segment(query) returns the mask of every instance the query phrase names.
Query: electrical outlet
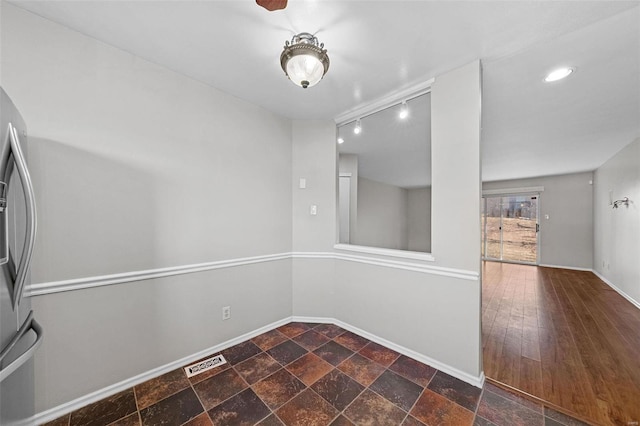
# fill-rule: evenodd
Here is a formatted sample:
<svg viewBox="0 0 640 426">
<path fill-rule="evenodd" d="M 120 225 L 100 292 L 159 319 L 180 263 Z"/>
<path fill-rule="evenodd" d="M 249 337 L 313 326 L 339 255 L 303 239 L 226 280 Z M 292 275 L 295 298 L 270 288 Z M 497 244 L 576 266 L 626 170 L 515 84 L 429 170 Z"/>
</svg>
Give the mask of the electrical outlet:
<svg viewBox="0 0 640 426">
<path fill-rule="evenodd" d="M 227 320 L 231 318 L 231 308 L 230 306 L 226 306 L 222 308 L 222 318 L 223 320 Z"/>
</svg>

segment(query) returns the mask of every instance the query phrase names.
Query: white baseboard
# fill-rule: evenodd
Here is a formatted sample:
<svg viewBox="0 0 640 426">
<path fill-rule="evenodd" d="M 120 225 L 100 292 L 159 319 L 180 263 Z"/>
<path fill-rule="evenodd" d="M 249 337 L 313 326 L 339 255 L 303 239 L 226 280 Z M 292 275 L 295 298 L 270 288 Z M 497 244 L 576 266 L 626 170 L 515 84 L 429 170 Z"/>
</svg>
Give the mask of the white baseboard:
<svg viewBox="0 0 640 426">
<path fill-rule="evenodd" d="M 594 269 L 586 268 L 573 267 L 553 265 L 541 264 L 538 266 L 545 267 L 556 268 L 572 270 L 585 271 L 591 272 L 595 275 L 606 284 L 623 297 L 637 308 L 640 309 L 640 302 L 635 300 L 631 297 Z"/>
<path fill-rule="evenodd" d="M 325 323 L 334 324 L 418 361 L 426 364 L 477 387 L 482 388 L 485 379 L 483 371 L 478 378 L 455 368 L 380 337 L 334 318 L 318 317 L 292 316 L 275 322 L 219 344 L 125 380 L 114 384 L 37 414 L 29 420 L 27 424 L 42 424 L 58 418 L 85 406 L 103 399 L 164 374 L 205 357 L 245 341 L 290 322 Z"/>
<path fill-rule="evenodd" d="M 290 322 L 325 323 L 334 324 L 418 361 L 426 364 L 477 387 L 482 388 L 485 378 L 483 371 L 478 377 L 470 375 L 455 368 L 380 337 L 334 318 L 316 317 L 292 316 L 277 321 L 270 324 L 206 349 L 125 380 L 106 387 L 71 401 L 45 411 L 38 413 L 28 420 L 26 424 L 34 425 L 49 422 L 85 406 L 103 399 L 164 374 L 191 363 L 211 354 L 218 352 Z"/>
<path fill-rule="evenodd" d="M 593 270 L 590 268 L 575 267 L 569 266 L 556 265 L 544 264 L 540 264 L 537 266 L 543 267 L 572 270 L 592 272 Z"/>
<path fill-rule="evenodd" d="M 471 375 L 427 356 L 419 353 L 361 329 L 334 318 L 316 317 L 293 316 L 291 320 L 296 322 L 319 323 L 331 323 L 336 325 L 395 351 L 418 361 L 431 366 L 441 371 L 457 378 L 476 387 L 483 388 L 485 377 L 482 371 L 479 376 Z"/>
<path fill-rule="evenodd" d="M 543 267 L 555 268 L 591 272 L 595 275 L 606 284 L 623 297 L 631 303 L 637 308 L 640 309 L 640 302 L 635 300 L 631 297 L 594 269 L 589 268 L 585 268 L 564 266 L 543 264 L 539 264 L 538 266 Z"/>
<path fill-rule="evenodd" d="M 337 325 L 336 322 L 336 321 L 338 321 L 333 318 L 327 317 L 315 317 L 301 316 L 297 316 L 293 315 L 291 319 L 292 322 L 314 323 L 319 324 L 333 324 Z"/>
<path fill-rule="evenodd" d="M 640 302 L 639 302 L 635 300 L 630 296 L 616 286 L 610 281 L 598 272 L 595 270 L 591 271 L 601 280 L 619 294 L 627 300 L 637 308 L 640 309 Z"/>
<path fill-rule="evenodd" d="M 221 351 L 237 344 L 245 341 L 292 321 L 291 317 L 287 317 L 262 327 L 196 353 L 161 366 L 138 375 L 106 387 L 71 401 L 45 411 L 35 414 L 26 424 L 34 425 L 49 422 L 85 406 L 103 399 L 164 374 L 191 363 L 207 356 Z"/>
</svg>

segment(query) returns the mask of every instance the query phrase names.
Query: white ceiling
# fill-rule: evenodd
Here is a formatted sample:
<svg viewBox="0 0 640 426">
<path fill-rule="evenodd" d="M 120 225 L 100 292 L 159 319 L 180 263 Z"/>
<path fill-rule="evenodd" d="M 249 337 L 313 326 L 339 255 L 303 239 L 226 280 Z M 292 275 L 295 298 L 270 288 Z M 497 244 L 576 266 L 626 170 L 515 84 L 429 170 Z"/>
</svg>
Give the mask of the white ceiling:
<svg viewBox="0 0 640 426">
<path fill-rule="evenodd" d="M 331 119 L 348 110 L 433 77 L 480 57 L 484 63 L 483 137 L 483 179 L 492 180 L 545 175 L 595 169 L 640 133 L 640 10 L 638 1 L 353 1 L 291 0 L 285 11 L 268 12 L 249 0 L 215 1 L 13 1 L 18 6 L 287 117 L 295 119 Z M 332 64 L 324 81 L 306 91 L 287 81 L 278 62 L 284 41 L 303 31 L 315 33 L 328 50 Z M 540 81 L 548 70 L 565 63 L 579 68 L 572 78 L 547 86 Z"/>
<path fill-rule="evenodd" d="M 548 42 L 540 43 L 509 57 L 485 62 L 484 67 L 483 104 L 483 144 L 482 163 L 484 180 L 499 180 L 519 176 L 525 177 L 594 170 L 621 149 L 640 135 L 640 8 L 632 10 L 603 20 Z M 566 79 L 550 84 L 543 81 L 545 74 L 557 65 L 577 66 L 576 72 Z"/>
<path fill-rule="evenodd" d="M 339 127 L 338 134 L 344 141 L 338 148 L 340 153 L 358 155 L 358 176 L 404 188 L 417 188 L 431 185 L 431 95 L 428 93 L 406 101 L 409 115 L 406 119 L 399 119 L 400 103 L 360 119 L 362 133 L 357 135 L 353 132 L 356 122 L 351 122 Z"/>
</svg>

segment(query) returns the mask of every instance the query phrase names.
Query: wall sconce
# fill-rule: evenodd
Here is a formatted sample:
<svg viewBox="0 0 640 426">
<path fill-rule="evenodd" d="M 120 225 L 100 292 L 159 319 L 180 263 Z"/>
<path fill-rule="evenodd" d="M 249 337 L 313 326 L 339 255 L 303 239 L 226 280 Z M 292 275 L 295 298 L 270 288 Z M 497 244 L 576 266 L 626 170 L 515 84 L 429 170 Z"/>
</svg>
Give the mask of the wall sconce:
<svg viewBox="0 0 640 426">
<path fill-rule="evenodd" d="M 613 208 L 616 209 L 620 207 L 622 205 L 624 205 L 628 207 L 630 201 L 628 197 L 624 197 L 623 199 L 617 200 L 613 202 Z"/>
</svg>

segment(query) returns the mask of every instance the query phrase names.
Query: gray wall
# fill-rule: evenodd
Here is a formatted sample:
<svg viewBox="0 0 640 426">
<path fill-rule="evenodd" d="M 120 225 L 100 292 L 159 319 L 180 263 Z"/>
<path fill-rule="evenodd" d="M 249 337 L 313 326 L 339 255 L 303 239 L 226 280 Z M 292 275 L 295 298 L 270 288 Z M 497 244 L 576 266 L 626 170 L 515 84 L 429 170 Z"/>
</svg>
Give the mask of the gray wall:
<svg viewBox="0 0 640 426">
<path fill-rule="evenodd" d="M 337 259 L 302 258 L 294 260 L 294 316 L 331 316 L 445 364 L 471 378 L 478 379 L 481 371 L 480 342 L 480 278 L 469 279 L 403 270 Z M 475 62 L 437 78 L 432 91 L 433 131 L 433 254 L 436 260 L 425 264 L 451 269 L 463 270 L 471 275 L 480 276 L 480 162 L 479 147 L 480 117 L 480 77 L 479 62 Z M 336 148 L 334 123 L 327 121 L 322 135 L 311 138 L 297 137 L 294 123 L 294 182 L 305 174 L 324 172 L 324 179 L 331 179 L 331 185 L 316 186 L 294 192 L 294 246 L 315 251 L 325 251 L 331 247 L 332 241 L 318 234 L 296 229 L 308 220 L 323 229 L 335 229 L 336 214 L 320 216 L 308 218 L 308 203 L 314 200 L 321 206 L 325 203 L 336 205 Z M 468 208 L 454 215 L 450 214 L 448 206 L 464 199 Z M 453 235 L 449 232 L 435 232 L 437 228 L 458 230 Z"/>
<path fill-rule="evenodd" d="M 293 252 L 314 252 L 325 253 L 333 251 L 333 247 L 337 240 L 337 167 L 338 159 L 335 138 L 335 123 L 328 121 L 293 121 L 293 180 L 294 188 L 293 197 Z M 323 259 L 293 258 L 293 315 L 334 318 L 335 299 L 339 293 L 334 293 L 335 277 L 333 259 Z M 307 178 L 307 189 L 296 189 L 295 185 L 300 177 Z M 309 215 L 309 207 L 312 203 L 318 206 L 318 214 L 314 216 Z"/>
<path fill-rule="evenodd" d="M 32 298 L 34 313 L 46 332 L 43 344 L 36 354 L 36 413 L 46 410 L 196 353 L 291 315 L 291 260 L 277 261 L 172 277 L 51 294 Z M 221 317 L 222 306 L 232 306 L 232 319 L 222 322 Z"/>
<path fill-rule="evenodd" d="M 338 154 L 339 167 L 339 173 L 351 173 L 350 184 L 350 191 L 349 196 L 350 200 L 349 223 L 350 235 L 355 235 L 357 232 L 357 222 L 358 200 L 358 156 L 354 154 Z"/>
<path fill-rule="evenodd" d="M 30 132 L 29 153 L 40 220 L 32 273 L 33 281 L 37 283 L 291 251 L 291 218 L 292 122 L 248 103 L 2 2 L 2 85 L 23 114 Z M 36 410 L 41 411 L 204 349 L 291 315 L 291 261 L 283 261 L 32 298 L 34 309 L 48 334 L 36 356 Z M 232 304 L 233 319 L 221 323 L 220 307 Z M 89 368 L 94 360 L 100 360 L 100 368 Z"/>
<path fill-rule="evenodd" d="M 408 219 L 407 234 L 408 250 L 415 251 L 431 252 L 431 187 L 424 188 L 412 188 L 407 190 L 407 211 Z"/>
<path fill-rule="evenodd" d="M 353 233 L 352 244 L 367 246 L 406 250 L 408 246 L 407 239 L 408 232 L 407 195 L 406 189 L 364 178 L 360 176 L 358 180 L 358 200 L 357 223 L 357 232 Z"/>
<path fill-rule="evenodd" d="M 480 275 L 480 207 L 481 193 L 480 148 L 481 108 L 482 101 L 480 60 L 469 64 L 438 77 L 432 88 L 432 251 L 437 266 L 474 272 Z M 440 306 L 448 306 L 458 314 L 454 322 L 459 329 L 455 334 L 446 332 L 448 322 L 429 329 L 439 337 L 438 342 L 447 334 L 456 336 L 442 351 L 460 350 L 456 365 L 470 374 L 479 375 L 482 370 L 480 322 L 480 303 L 481 277 L 476 282 L 455 280 L 460 286 L 456 292 L 447 286 L 441 296 Z M 451 211 L 450 206 L 459 204 L 462 199 L 465 208 Z"/>
<path fill-rule="evenodd" d="M 489 190 L 544 186 L 544 191 L 540 193 L 540 209 L 539 264 L 545 265 L 588 269 L 592 269 L 593 253 L 593 186 L 589 182 L 593 180 L 593 172 L 581 173 L 505 181 L 483 182 L 483 190 Z M 549 219 L 545 219 L 545 215 L 549 215 Z"/>
<path fill-rule="evenodd" d="M 353 154 L 339 154 L 339 173 L 350 173 L 350 218 L 349 222 L 351 241 L 339 241 L 343 243 L 349 243 L 358 245 L 425 252 L 429 252 L 431 248 L 431 187 L 405 189 L 378 182 L 358 176 L 358 157 Z M 362 198 L 363 210 L 358 212 L 358 198 Z M 358 193 L 361 186 L 363 193 Z"/>
<path fill-rule="evenodd" d="M 479 62 L 475 62 L 437 78 L 432 91 L 432 251 L 438 264 L 470 271 L 478 271 L 480 263 L 480 210 L 481 188 L 479 153 L 480 149 L 481 83 L 475 80 L 480 78 Z M 462 203 L 466 208 L 452 209 L 450 207 Z"/>
<path fill-rule="evenodd" d="M 407 189 L 394 186 L 359 177 L 358 182 L 358 195 L 357 232 L 353 233 L 352 244 L 403 250 L 430 252 L 431 248 L 431 187 Z"/>
<path fill-rule="evenodd" d="M 335 146 L 335 125 L 331 125 L 326 121 L 302 121 L 298 120 L 293 122 L 292 136 L 293 140 L 292 156 L 293 166 L 292 172 L 293 180 L 293 202 L 292 217 L 293 235 L 292 246 L 294 252 L 307 251 L 330 251 L 337 240 L 337 228 L 336 224 L 337 214 L 337 156 Z M 307 189 L 301 189 L 297 187 L 300 178 L 307 178 Z M 310 205 L 317 205 L 317 215 L 310 215 Z M 332 137 L 333 143 L 327 144 L 328 139 Z"/>
<path fill-rule="evenodd" d="M 635 140 L 596 170 L 594 185 L 595 194 L 594 201 L 594 270 L 602 276 L 634 302 L 640 308 L 640 138 Z M 628 196 L 631 201 L 629 207 L 622 206 L 614 210 L 609 203 L 610 191 L 614 201 Z"/>
</svg>

